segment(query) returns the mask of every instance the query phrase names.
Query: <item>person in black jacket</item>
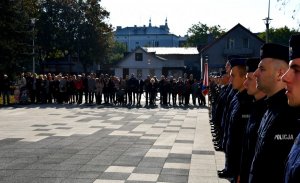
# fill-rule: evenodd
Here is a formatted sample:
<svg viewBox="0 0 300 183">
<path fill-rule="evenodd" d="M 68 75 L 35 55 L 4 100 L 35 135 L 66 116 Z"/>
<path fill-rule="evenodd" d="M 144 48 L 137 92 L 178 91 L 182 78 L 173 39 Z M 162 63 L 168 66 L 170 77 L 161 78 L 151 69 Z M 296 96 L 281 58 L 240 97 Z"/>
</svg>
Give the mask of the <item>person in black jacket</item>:
<svg viewBox="0 0 300 183">
<path fill-rule="evenodd" d="M 10 90 L 11 82 L 9 78 L 5 73 L 1 82 L 0 81 L 1 88 L 0 93 L 2 93 L 3 101 L 3 105 L 9 105 L 10 103 Z"/>
<path fill-rule="evenodd" d="M 141 77 L 140 75 L 137 81 L 137 88 L 136 86 L 137 90 L 137 105 L 140 106 L 141 106 L 141 102 L 140 104 L 142 94 L 144 93 L 144 82 Z"/>
<path fill-rule="evenodd" d="M 249 115 L 253 98 L 253 97 L 248 95 L 243 84 L 246 78 L 246 70 L 245 59 L 233 59 L 230 61 L 231 65 L 230 79 L 231 81 L 233 90 L 234 89 L 238 91 L 233 98 L 230 104 L 230 114 L 227 127 L 223 130 L 226 130 L 228 135 L 225 143 L 226 151 L 225 153 L 227 174 L 223 175 L 219 173 L 219 177 L 228 177 L 232 178 L 234 182 L 236 181 L 239 173 L 240 165 L 240 160 L 242 149 L 242 141 L 247 122 L 249 118 Z"/>
<path fill-rule="evenodd" d="M 128 99 L 129 100 L 128 104 L 131 105 L 135 105 L 135 94 L 137 90 L 136 87 L 137 89 L 137 79 L 136 79 L 134 74 L 131 74 L 131 76 L 127 83 Z"/>
<path fill-rule="evenodd" d="M 260 58 L 249 58 L 246 62 L 247 68 L 247 72 L 246 79 L 244 85 L 246 89 L 248 94 L 254 97 L 254 100 L 251 106 L 250 118 L 247 123 L 246 129 L 243 140 L 242 152 L 241 159 L 240 170 L 238 180 L 239 183 L 247 183 L 249 178 L 249 173 L 254 153 L 256 142 L 257 137 L 257 133 L 262 117 L 265 112 L 267 107 L 265 102 L 266 94 L 256 88 L 256 80 L 254 76 L 254 72 L 257 68 L 260 61 Z"/>
<path fill-rule="evenodd" d="M 150 85 L 151 83 L 150 82 L 151 78 L 149 74 L 146 79 L 144 81 L 145 95 L 145 105 L 148 106 L 149 104 L 151 85 Z"/>
<path fill-rule="evenodd" d="M 285 87 L 285 83 L 281 81 L 281 78 L 288 69 L 289 55 L 289 48 L 282 45 L 271 43 L 266 43 L 261 48 L 261 60 L 259 64 L 258 69 L 253 73 L 256 78 L 257 88 L 264 92 L 267 96 L 266 103 L 267 101 L 267 110 L 264 115 L 260 124 L 254 156 L 250 170 L 249 179 L 249 183 L 266 183 L 264 182 L 281 183 L 284 179 L 284 173 L 285 163 L 296 136 L 299 131 L 299 126 L 294 122 L 296 117 L 296 110 L 288 105 Z"/>
<path fill-rule="evenodd" d="M 288 98 L 288 104 L 293 107 L 297 108 L 298 114 L 297 121 L 293 122 L 300 124 L 300 94 L 299 96 L 300 90 L 300 35 L 293 35 L 290 40 L 290 59 L 289 68 L 282 78 L 283 82 L 287 84 L 286 88 L 287 90 L 286 94 Z M 298 135 L 290 152 L 288 158 L 286 165 L 285 172 L 285 178 L 284 183 L 300 183 L 300 134 L 298 130 Z"/>
</svg>

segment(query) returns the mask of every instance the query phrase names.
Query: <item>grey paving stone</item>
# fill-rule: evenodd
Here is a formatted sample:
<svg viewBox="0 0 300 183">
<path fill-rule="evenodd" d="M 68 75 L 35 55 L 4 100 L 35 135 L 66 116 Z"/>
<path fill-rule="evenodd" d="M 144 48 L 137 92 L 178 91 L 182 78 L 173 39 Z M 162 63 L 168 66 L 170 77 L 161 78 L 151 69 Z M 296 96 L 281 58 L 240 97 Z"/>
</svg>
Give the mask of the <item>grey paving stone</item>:
<svg viewBox="0 0 300 183">
<path fill-rule="evenodd" d="M 18 170 L 23 169 L 31 165 L 32 164 L 26 163 L 11 163 L 7 164 L 4 168 L 7 170 Z"/>
<path fill-rule="evenodd" d="M 84 149 L 78 152 L 77 154 L 86 155 L 96 155 L 101 153 L 104 151 L 102 149 L 98 149 L 95 148 L 91 149 Z"/>
<path fill-rule="evenodd" d="M 115 162 L 114 161 L 112 165 L 117 166 L 137 166 L 141 160 L 142 160 L 143 156 L 127 156 L 123 155 L 125 156 L 120 156 Z"/>
<path fill-rule="evenodd" d="M 9 145 L 14 144 L 20 140 L 22 140 L 22 138 L 8 138 L 0 140 L 0 147 Z"/>
<path fill-rule="evenodd" d="M 11 176 L 16 173 L 16 170 L 0 170 L 0 181 L 1 179 L 2 178 Z"/>
<path fill-rule="evenodd" d="M 192 155 L 190 154 L 181 154 L 173 153 L 169 153 L 168 158 L 178 158 L 187 159 L 191 159 Z"/>
<path fill-rule="evenodd" d="M 64 126 L 68 124 L 66 123 L 54 123 L 50 125 L 59 126 Z"/>
<path fill-rule="evenodd" d="M 166 146 L 158 145 L 154 145 L 150 148 L 153 149 L 172 149 L 172 146 Z"/>
<path fill-rule="evenodd" d="M 158 181 L 161 182 L 165 182 L 180 183 L 187 183 L 188 181 L 188 176 L 184 175 L 172 175 L 164 174 L 160 174 L 158 178 Z"/>
<path fill-rule="evenodd" d="M 110 166 L 104 165 L 92 165 L 88 164 L 83 166 L 78 170 L 81 171 L 94 171 L 99 172 L 103 172 Z"/>
<path fill-rule="evenodd" d="M 4 177 L 3 180 L 0 179 L 3 183 L 32 183 L 34 178 L 30 177 L 19 177 L 11 176 L 9 177 Z"/>
<path fill-rule="evenodd" d="M 94 179 L 86 179 L 72 178 L 68 178 L 61 181 L 63 182 L 60 183 L 92 183 L 96 180 Z"/>
<path fill-rule="evenodd" d="M 100 178 L 98 179 L 111 180 L 126 180 L 130 175 L 130 173 L 126 173 L 110 172 L 105 172 L 97 178 Z"/>
<path fill-rule="evenodd" d="M 215 152 L 214 151 L 200 150 L 193 150 L 192 153 L 194 154 L 207 155 L 215 155 Z"/>
<path fill-rule="evenodd" d="M 66 178 L 70 176 L 74 171 L 68 170 L 70 171 L 56 170 L 47 170 L 49 171 L 45 171 L 39 175 L 41 176 L 39 177 L 46 178 Z"/>
<path fill-rule="evenodd" d="M 52 136 L 56 134 L 54 133 L 40 133 L 35 136 Z"/>
<path fill-rule="evenodd" d="M 138 144 L 134 144 L 130 147 L 133 148 L 138 148 L 145 149 L 149 149 L 153 147 L 152 145 Z"/>
<path fill-rule="evenodd" d="M 66 171 L 75 171 L 80 169 L 83 165 L 81 165 L 75 164 L 77 165 L 71 164 L 56 164 L 58 165 L 54 165 L 50 170 L 57 170 L 61 171 L 59 170 Z"/>
<path fill-rule="evenodd" d="M 144 167 L 157 168 L 161 168 L 163 167 L 165 162 L 165 158 L 151 158 L 147 157 L 143 159 L 142 159 L 140 163 L 139 162 L 138 167 Z"/>
<path fill-rule="evenodd" d="M 176 175 L 186 175 L 188 176 L 189 174 L 189 170 L 187 169 L 175 169 L 163 168 L 161 172 L 161 174 Z"/>
<path fill-rule="evenodd" d="M 119 156 L 125 152 L 123 151 L 115 151 L 111 149 L 112 150 L 105 150 L 100 153 L 99 154 L 99 155 L 104 156 Z"/>
<path fill-rule="evenodd" d="M 191 159 L 189 158 L 174 158 L 170 157 L 172 158 L 167 158 L 166 161 L 168 163 L 191 163 Z"/>
<path fill-rule="evenodd" d="M 132 147 L 130 148 L 126 151 L 125 151 L 123 155 L 128 156 L 144 156 L 149 150 L 150 149 L 138 148 L 134 148 Z"/>
<path fill-rule="evenodd" d="M 162 169 L 163 168 L 158 168 L 142 167 L 136 167 L 133 172 L 134 173 L 150 174 L 160 174 Z"/>
<path fill-rule="evenodd" d="M 32 183 L 42 183 L 40 182 L 47 183 L 59 183 L 64 180 L 62 179 L 64 178 L 36 178 L 32 180 Z"/>
<path fill-rule="evenodd" d="M 99 156 L 97 157 L 96 155 L 96 157 L 90 160 L 87 164 L 90 165 L 110 165 L 120 156 Z"/>
<path fill-rule="evenodd" d="M 68 159 L 60 163 L 61 165 L 70 164 L 79 165 L 83 165 L 90 161 L 92 158 L 87 159 L 81 158 L 71 158 L 69 159 Z"/>
<path fill-rule="evenodd" d="M 125 183 L 157 183 L 154 181 L 127 181 L 129 180 L 125 181 Z"/>
<path fill-rule="evenodd" d="M 57 151 L 56 150 L 57 153 L 68 154 L 75 154 L 79 152 L 80 150 L 75 148 L 69 147 L 68 146 L 64 148 Z"/>
<path fill-rule="evenodd" d="M 73 156 L 74 155 L 69 153 L 65 153 L 57 152 L 59 153 L 50 154 L 45 158 L 49 158 L 52 159 L 50 158 L 57 159 L 67 159 Z"/>
<path fill-rule="evenodd" d="M 175 140 L 175 143 L 183 143 L 192 144 L 195 142 L 192 140 Z"/>
<path fill-rule="evenodd" d="M 31 126 L 32 127 L 46 127 L 50 125 L 39 124 L 36 124 Z"/>
<path fill-rule="evenodd" d="M 35 129 L 32 131 L 50 131 L 52 129 Z"/>
<path fill-rule="evenodd" d="M 73 178 L 88 179 L 95 179 L 101 175 L 102 173 L 103 172 L 93 171 L 76 171 L 72 173 L 69 177 L 69 178 Z"/>
<path fill-rule="evenodd" d="M 54 129 L 58 129 L 67 130 L 72 129 L 72 127 L 58 127 Z"/>
<path fill-rule="evenodd" d="M 149 145 L 153 145 L 154 144 L 156 140 L 148 139 L 141 139 L 137 141 L 136 140 L 135 144 L 140 144 Z"/>
</svg>

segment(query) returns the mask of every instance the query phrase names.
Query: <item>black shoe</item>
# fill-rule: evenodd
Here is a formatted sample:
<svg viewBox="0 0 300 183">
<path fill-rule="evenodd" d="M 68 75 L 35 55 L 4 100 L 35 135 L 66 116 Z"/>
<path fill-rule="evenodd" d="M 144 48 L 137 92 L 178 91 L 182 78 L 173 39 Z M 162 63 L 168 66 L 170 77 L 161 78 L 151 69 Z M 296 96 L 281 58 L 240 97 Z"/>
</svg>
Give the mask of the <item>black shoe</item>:
<svg viewBox="0 0 300 183">
<path fill-rule="evenodd" d="M 217 171 L 218 173 L 223 172 L 227 171 L 226 170 L 225 167 L 223 170 L 219 170 Z"/>
<path fill-rule="evenodd" d="M 219 179 L 220 178 L 229 178 L 233 177 L 232 174 L 231 174 L 227 171 L 221 171 L 223 172 L 218 172 Z"/>
<path fill-rule="evenodd" d="M 215 146 L 215 150 L 218 151 L 223 151 L 225 150 L 221 147 Z"/>
</svg>

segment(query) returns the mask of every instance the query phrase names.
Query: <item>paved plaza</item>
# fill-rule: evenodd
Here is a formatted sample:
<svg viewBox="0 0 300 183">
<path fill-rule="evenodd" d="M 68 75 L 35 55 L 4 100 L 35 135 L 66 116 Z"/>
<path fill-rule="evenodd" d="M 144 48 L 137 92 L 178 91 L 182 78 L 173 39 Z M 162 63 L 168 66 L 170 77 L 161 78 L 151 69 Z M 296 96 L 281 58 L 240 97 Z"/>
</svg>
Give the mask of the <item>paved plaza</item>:
<svg viewBox="0 0 300 183">
<path fill-rule="evenodd" d="M 210 128 L 207 108 L 196 107 L 178 108 L 165 108 L 161 107 L 151 108 L 134 108 L 110 106 L 82 105 L 78 106 L 66 104 L 60 105 L 53 104 L 49 105 L 31 105 L 0 108 L 0 183 L 18 182 L 23 183 L 46 183 L 50 182 L 65 183 L 109 183 L 158 182 L 211 183 L 227 183 L 227 179 L 219 179 L 216 171 L 224 167 L 224 154 L 214 150 Z"/>
</svg>

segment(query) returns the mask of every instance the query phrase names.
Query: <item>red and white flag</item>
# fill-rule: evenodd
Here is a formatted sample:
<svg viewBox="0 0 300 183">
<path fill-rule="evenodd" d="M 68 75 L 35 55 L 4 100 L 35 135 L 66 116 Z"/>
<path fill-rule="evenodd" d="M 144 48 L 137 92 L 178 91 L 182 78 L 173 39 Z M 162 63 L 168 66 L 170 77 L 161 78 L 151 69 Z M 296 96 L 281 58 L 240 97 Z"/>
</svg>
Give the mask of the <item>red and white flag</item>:
<svg viewBox="0 0 300 183">
<path fill-rule="evenodd" d="M 205 96 L 206 94 L 207 96 L 208 92 L 209 81 L 208 76 L 208 63 L 204 63 L 204 74 L 203 78 L 204 77 L 203 81 L 202 92 Z"/>
</svg>

